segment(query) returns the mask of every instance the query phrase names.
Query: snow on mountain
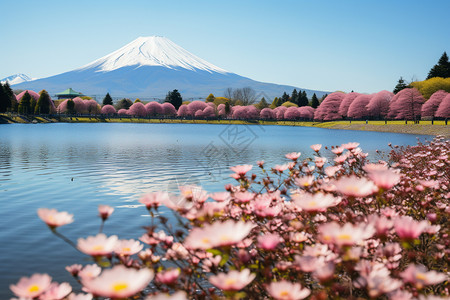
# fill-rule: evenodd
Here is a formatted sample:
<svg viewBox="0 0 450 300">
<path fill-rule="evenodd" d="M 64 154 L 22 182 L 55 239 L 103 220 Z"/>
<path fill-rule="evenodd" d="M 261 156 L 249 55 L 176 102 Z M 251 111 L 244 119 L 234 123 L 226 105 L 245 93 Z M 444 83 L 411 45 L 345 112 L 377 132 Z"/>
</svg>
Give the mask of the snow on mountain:
<svg viewBox="0 0 450 300">
<path fill-rule="evenodd" d="M 34 78 L 30 78 L 29 76 L 19 73 L 21 74 L 17 74 L 6 77 L 0 80 L 1 83 L 3 84 L 7 82 L 11 85 L 17 84 L 30 81 L 35 80 Z"/>
<path fill-rule="evenodd" d="M 194 71 L 197 69 L 209 72 L 227 73 L 228 72 L 192 54 L 165 37 L 157 36 L 151 36 L 149 37 L 140 37 L 116 51 L 82 67 L 76 70 L 83 70 L 95 68 L 98 71 L 106 72 L 129 66 L 159 66 L 173 69 L 182 68 Z"/>
<path fill-rule="evenodd" d="M 47 90 L 51 95 L 60 92 L 70 87 L 86 95 L 95 96 L 102 98 L 108 92 L 115 98 L 124 97 L 129 98 L 138 97 L 142 99 L 156 98 L 164 99 L 168 91 L 177 89 L 185 99 L 192 98 L 206 98 L 211 92 L 216 96 L 223 96 L 225 89 L 249 87 L 254 89 L 259 98 L 264 97 L 268 100 L 281 96 L 284 92 L 291 93 L 294 88 L 304 90 L 310 98 L 314 92 L 319 98 L 327 92 L 304 89 L 297 87 L 260 82 L 229 72 L 210 63 L 196 56 L 164 37 L 151 36 L 149 37 L 140 37 L 121 48 L 80 68 L 60 74 L 14 85 L 15 89 Z"/>
</svg>

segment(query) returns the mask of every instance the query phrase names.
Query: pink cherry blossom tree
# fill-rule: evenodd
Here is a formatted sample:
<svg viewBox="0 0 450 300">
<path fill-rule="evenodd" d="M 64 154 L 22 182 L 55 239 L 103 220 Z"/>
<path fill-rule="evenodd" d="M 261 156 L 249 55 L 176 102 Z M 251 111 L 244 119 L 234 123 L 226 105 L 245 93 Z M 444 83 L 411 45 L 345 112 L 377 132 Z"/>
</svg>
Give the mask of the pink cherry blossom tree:
<svg viewBox="0 0 450 300">
<path fill-rule="evenodd" d="M 388 115 L 392 116 L 396 119 L 416 120 L 420 115 L 422 106 L 425 101 L 425 99 L 417 89 L 413 88 L 407 88 L 400 91 L 392 100 L 390 106 L 390 110 Z"/>
<path fill-rule="evenodd" d="M 147 115 L 149 116 L 153 116 L 162 115 L 163 113 L 163 108 L 161 104 L 155 101 L 151 101 L 145 105 L 145 107 L 147 111 Z"/>
<path fill-rule="evenodd" d="M 356 97 L 360 95 L 359 93 L 355 92 L 350 92 L 352 93 L 345 94 L 345 95 L 340 104 L 339 109 L 339 114 L 343 117 L 347 117 L 348 110 L 351 104 L 355 99 Z"/>
<path fill-rule="evenodd" d="M 285 106 L 279 106 L 274 109 L 274 114 L 275 112 L 276 117 L 278 120 L 282 120 L 284 119 L 284 115 L 287 109 Z"/>
<path fill-rule="evenodd" d="M 300 112 L 299 112 L 297 107 L 291 107 L 287 108 L 284 114 L 284 119 L 289 120 L 296 120 L 300 118 Z"/>
<path fill-rule="evenodd" d="M 16 96 L 17 101 L 20 102 L 22 98 L 25 94 L 26 92 L 30 93 L 28 94 L 37 101 L 38 101 L 38 100 L 40 96 L 39 94 L 34 91 L 30 90 L 26 90 L 20 93 Z"/>
<path fill-rule="evenodd" d="M 366 108 L 369 103 L 371 99 L 371 95 L 359 94 L 350 105 L 348 110 L 347 115 L 350 118 L 359 119 L 364 118 L 369 116 L 369 113 L 367 108 Z"/>
<path fill-rule="evenodd" d="M 145 117 L 147 114 L 147 110 L 145 106 L 140 102 L 136 102 L 131 105 L 127 112 L 128 115 L 141 117 Z"/>
<path fill-rule="evenodd" d="M 442 101 L 448 94 L 447 92 L 443 90 L 439 90 L 432 94 L 430 98 L 426 101 L 422 107 L 421 116 L 424 117 L 434 117 L 437 110 Z"/>
<path fill-rule="evenodd" d="M 250 119 L 258 119 L 259 117 L 260 112 L 259 111 L 255 106 L 251 105 L 247 106 L 246 105 L 247 118 Z"/>
<path fill-rule="evenodd" d="M 188 104 L 189 114 L 191 115 L 195 115 L 196 112 L 200 110 L 203 111 L 207 106 L 207 104 L 206 103 L 202 101 L 197 100 Z"/>
<path fill-rule="evenodd" d="M 276 114 L 274 112 L 271 108 L 263 108 L 260 113 L 260 118 L 263 119 L 274 119 L 276 118 Z"/>
<path fill-rule="evenodd" d="M 234 106 L 232 109 L 232 118 L 235 119 L 246 119 L 247 117 L 247 112 L 244 106 Z"/>
<path fill-rule="evenodd" d="M 216 117 L 215 110 L 216 109 L 209 105 L 203 110 L 203 116 L 206 117 Z"/>
<path fill-rule="evenodd" d="M 394 96 L 393 92 L 388 91 L 384 90 L 372 95 L 370 100 L 367 106 L 367 108 L 369 115 L 376 118 L 381 119 L 385 118 L 389 110 L 389 107 L 390 101 Z"/>
<path fill-rule="evenodd" d="M 161 105 L 163 110 L 162 114 L 166 116 L 173 116 L 177 115 L 177 111 L 173 104 L 166 102 Z"/>
<path fill-rule="evenodd" d="M 101 110 L 100 106 L 95 100 L 91 99 L 87 100 L 84 100 L 86 109 L 89 114 L 94 114 L 92 115 L 98 114 L 102 111 Z"/>
<path fill-rule="evenodd" d="M 298 109 L 300 116 L 301 119 L 305 119 L 310 120 L 314 119 L 314 117 L 315 109 L 311 107 L 307 106 L 301 106 L 303 107 L 299 107 Z"/>
<path fill-rule="evenodd" d="M 117 113 L 115 108 L 113 107 L 115 106 L 110 105 L 106 105 L 102 107 L 101 112 L 102 115 L 115 115 Z"/>
<path fill-rule="evenodd" d="M 119 115 L 127 115 L 127 110 L 125 109 L 121 109 L 117 112 L 118 114 Z"/>
<path fill-rule="evenodd" d="M 226 104 L 219 104 L 217 108 L 218 112 L 218 115 L 222 117 L 226 116 L 225 105 Z"/>
<path fill-rule="evenodd" d="M 448 95 L 443 99 L 438 108 L 436 112 L 435 116 L 441 118 L 450 118 L 450 94 L 446 94 Z"/>
<path fill-rule="evenodd" d="M 182 117 L 190 116 L 189 115 L 189 110 L 187 105 L 185 104 L 184 104 L 180 106 L 177 112 L 177 116 Z"/>
<path fill-rule="evenodd" d="M 322 102 L 316 110 L 315 113 L 314 119 L 326 121 L 335 120 L 341 119 L 342 117 L 339 113 L 339 108 L 342 101 L 345 95 L 344 93 L 340 92 L 335 92 L 328 95 Z"/>
</svg>

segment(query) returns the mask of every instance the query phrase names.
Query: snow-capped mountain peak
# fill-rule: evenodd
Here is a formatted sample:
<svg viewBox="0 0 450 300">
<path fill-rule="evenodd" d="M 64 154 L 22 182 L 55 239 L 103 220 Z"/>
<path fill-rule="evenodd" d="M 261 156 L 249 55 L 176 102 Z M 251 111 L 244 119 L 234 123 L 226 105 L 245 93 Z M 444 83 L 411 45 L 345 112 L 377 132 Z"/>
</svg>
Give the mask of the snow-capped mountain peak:
<svg viewBox="0 0 450 300">
<path fill-rule="evenodd" d="M 7 82 L 11 85 L 17 84 L 30 81 L 35 80 L 35 78 L 31 78 L 28 76 L 24 74 L 20 73 L 21 74 L 17 74 L 6 77 L 0 80 L 1 83 L 3 84 Z"/>
<path fill-rule="evenodd" d="M 79 70 L 94 69 L 98 72 L 106 72 L 115 70 L 123 67 L 134 66 L 138 67 L 145 66 L 159 66 L 174 69 L 182 68 L 194 71 L 199 70 L 210 72 L 227 73 L 227 71 L 216 66 L 190 53 L 167 38 L 160 36 L 151 36 L 147 37 L 140 37 L 130 43 L 119 49 L 78 69 Z"/>
</svg>

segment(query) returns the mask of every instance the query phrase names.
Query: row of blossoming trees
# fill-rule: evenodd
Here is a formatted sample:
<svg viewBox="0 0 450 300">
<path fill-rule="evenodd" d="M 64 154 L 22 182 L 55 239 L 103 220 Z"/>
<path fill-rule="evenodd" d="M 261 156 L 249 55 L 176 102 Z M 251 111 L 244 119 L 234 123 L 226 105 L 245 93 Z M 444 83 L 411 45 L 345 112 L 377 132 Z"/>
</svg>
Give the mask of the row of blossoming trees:
<svg viewBox="0 0 450 300">
<path fill-rule="evenodd" d="M 427 101 L 416 88 L 406 88 L 395 95 L 388 91 L 382 91 L 370 95 L 353 92 L 347 94 L 340 92 L 333 92 L 325 98 L 317 109 L 308 106 L 296 107 L 279 106 L 274 109 L 266 108 L 259 110 L 254 105 L 244 106 L 232 106 L 228 111 L 225 104 L 216 105 L 212 102 L 194 101 L 188 104 L 181 105 L 177 111 L 171 103 L 150 102 L 146 104 L 137 101 L 127 109 L 116 110 L 113 105 L 106 105 L 102 107 L 94 100 L 84 100 L 78 97 L 71 100 L 64 100 L 56 108 L 52 100 L 50 112 L 64 113 L 93 114 L 146 117 L 175 117 L 208 118 L 253 119 L 300 120 L 314 120 L 325 121 L 345 119 L 401 119 L 416 120 L 422 118 L 450 118 L 450 94 L 442 90 L 435 92 Z M 39 94 L 32 91 L 24 91 L 16 97 L 19 104 L 24 94 L 28 93 L 34 98 L 39 98 Z"/>
<path fill-rule="evenodd" d="M 371 118 L 380 119 L 402 119 L 415 120 L 421 118 L 450 118 L 450 94 L 442 90 L 433 93 L 427 101 L 416 88 L 405 88 L 395 95 L 388 91 L 381 91 L 372 95 L 361 94 L 354 92 L 346 94 L 341 92 L 336 92 L 327 96 L 316 110 L 314 115 L 314 119 L 328 121 L 330 120 Z"/>
<path fill-rule="evenodd" d="M 438 138 L 431 142 L 397 150 L 394 146 L 389 161 L 368 162 L 368 155 L 358 147 L 359 143 L 347 143 L 324 150 L 321 145 L 312 145 L 315 156 L 301 160 L 301 153 L 289 153 L 285 164 L 269 167 L 262 161 L 257 162 L 259 170 L 250 165 L 231 167 L 235 184 L 227 184 L 224 191 L 210 194 L 198 187 L 188 186 L 180 187 L 180 194 L 174 195 L 163 192 L 148 193 L 139 200 L 152 218 L 147 228 L 136 235 L 139 239 L 121 240 L 115 235 L 107 236 L 102 233 L 78 239 L 76 244 L 64 239 L 90 259 L 89 263 L 69 265 L 66 269 L 77 279 L 87 294 L 76 294 L 68 283 L 57 283 L 47 274 L 35 274 L 30 277 L 23 277 L 9 288 L 21 299 L 129 299 L 274 299 L 281 300 L 304 299 L 449 299 L 450 225 L 450 141 Z M 57 227 L 73 223 L 73 215 L 52 209 L 40 208 L 37 214 L 58 237 L 64 237 Z M 115 208 L 100 205 L 101 229 Z M 172 210 L 177 222 L 167 222 L 167 210 Z"/>
</svg>

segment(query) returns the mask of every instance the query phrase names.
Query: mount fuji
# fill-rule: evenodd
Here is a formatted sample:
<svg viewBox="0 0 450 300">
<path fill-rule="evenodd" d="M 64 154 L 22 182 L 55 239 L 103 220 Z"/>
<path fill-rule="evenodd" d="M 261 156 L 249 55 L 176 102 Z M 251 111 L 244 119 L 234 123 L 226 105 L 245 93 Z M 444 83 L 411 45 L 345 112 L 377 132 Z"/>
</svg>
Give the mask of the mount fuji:
<svg viewBox="0 0 450 300">
<path fill-rule="evenodd" d="M 222 69 L 192 54 L 165 37 L 155 36 L 149 37 L 140 37 L 121 48 L 80 68 L 67 72 L 49 77 L 12 85 L 13 89 L 28 89 L 37 90 L 46 89 L 51 94 L 60 92 L 70 87 L 87 95 L 103 97 L 108 91 L 114 98 L 125 97 L 138 97 L 142 99 L 157 98 L 164 98 L 168 91 L 177 89 L 185 99 L 190 98 L 204 98 L 211 93 L 217 96 L 222 96 L 226 88 L 252 87 L 260 97 L 264 96 L 270 100 L 277 96 L 281 96 L 285 92 L 289 93 L 295 88 L 303 90 L 310 96 L 314 93 L 319 97 L 327 92 L 317 91 L 290 86 L 259 82 Z"/>
</svg>

